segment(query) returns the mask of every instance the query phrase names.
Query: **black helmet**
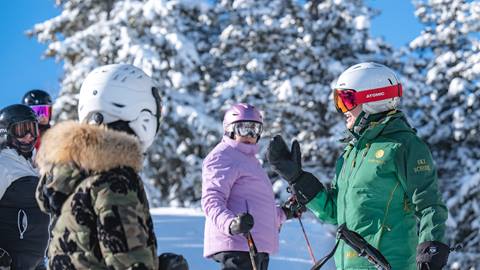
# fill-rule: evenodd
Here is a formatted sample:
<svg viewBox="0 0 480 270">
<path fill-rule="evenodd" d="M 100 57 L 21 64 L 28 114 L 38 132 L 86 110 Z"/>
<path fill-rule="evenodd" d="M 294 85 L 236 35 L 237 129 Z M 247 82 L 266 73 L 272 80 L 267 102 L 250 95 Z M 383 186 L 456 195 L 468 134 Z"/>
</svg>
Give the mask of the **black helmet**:
<svg viewBox="0 0 480 270">
<path fill-rule="evenodd" d="M 28 154 L 32 152 L 39 134 L 38 129 L 38 121 L 35 112 L 28 106 L 21 104 L 16 104 L 5 107 L 0 112 L 0 142 L 16 148 L 19 152 Z M 21 142 L 17 139 L 18 135 L 16 134 L 21 134 L 20 137 L 25 136 L 29 132 L 34 138 L 33 142 L 26 144 Z"/>
<path fill-rule="evenodd" d="M 52 99 L 50 95 L 46 92 L 42 90 L 36 89 L 27 92 L 22 99 L 22 104 L 30 106 L 35 105 L 51 105 L 52 103 Z"/>
</svg>

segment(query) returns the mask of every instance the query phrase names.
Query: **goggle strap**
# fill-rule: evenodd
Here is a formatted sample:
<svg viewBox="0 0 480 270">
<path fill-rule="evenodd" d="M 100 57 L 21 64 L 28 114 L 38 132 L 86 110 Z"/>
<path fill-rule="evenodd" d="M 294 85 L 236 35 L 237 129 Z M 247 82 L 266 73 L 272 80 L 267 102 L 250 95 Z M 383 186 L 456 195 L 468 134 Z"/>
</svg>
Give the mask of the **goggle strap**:
<svg viewBox="0 0 480 270">
<path fill-rule="evenodd" d="M 378 101 L 396 97 L 401 97 L 403 94 L 402 84 L 398 84 L 396 85 L 395 85 L 379 88 L 367 90 L 355 93 L 355 100 L 357 104 L 361 104 L 365 103 Z"/>
</svg>

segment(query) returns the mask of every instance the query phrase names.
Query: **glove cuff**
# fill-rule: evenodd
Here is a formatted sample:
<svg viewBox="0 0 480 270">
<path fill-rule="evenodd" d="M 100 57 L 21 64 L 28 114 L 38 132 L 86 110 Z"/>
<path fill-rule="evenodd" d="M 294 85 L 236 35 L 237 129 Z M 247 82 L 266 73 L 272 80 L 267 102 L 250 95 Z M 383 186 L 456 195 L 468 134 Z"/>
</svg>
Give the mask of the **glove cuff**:
<svg viewBox="0 0 480 270">
<path fill-rule="evenodd" d="M 320 191 L 324 190 L 323 184 L 312 174 L 308 172 L 302 171 L 302 172 L 295 182 L 292 184 L 292 188 L 295 195 L 299 203 L 305 205 L 313 199 Z"/>
<path fill-rule="evenodd" d="M 427 241 L 422 243 L 417 246 L 417 254 L 416 258 L 417 264 L 427 263 L 428 264 L 436 267 L 431 267 L 431 269 L 440 269 L 445 265 L 446 265 L 448 260 L 448 256 L 450 252 L 449 246 L 445 244 L 438 241 Z"/>
</svg>

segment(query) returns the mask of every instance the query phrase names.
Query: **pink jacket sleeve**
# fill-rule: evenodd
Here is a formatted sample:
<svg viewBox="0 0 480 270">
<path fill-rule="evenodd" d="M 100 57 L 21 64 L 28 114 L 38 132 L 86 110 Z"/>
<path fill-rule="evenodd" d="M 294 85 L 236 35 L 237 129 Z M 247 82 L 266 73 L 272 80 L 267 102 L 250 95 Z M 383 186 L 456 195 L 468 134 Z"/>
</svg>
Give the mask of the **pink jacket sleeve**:
<svg viewBox="0 0 480 270">
<path fill-rule="evenodd" d="M 233 162 L 227 157 L 223 155 L 214 155 L 204 160 L 202 171 L 202 193 L 201 204 L 207 219 L 209 219 L 218 229 L 226 234 L 229 234 L 229 225 L 235 216 L 236 215 L 227 208 L 227 201 L 230 194 L 230 191 L 238 175 L 238 174 Z"/>
</svg>

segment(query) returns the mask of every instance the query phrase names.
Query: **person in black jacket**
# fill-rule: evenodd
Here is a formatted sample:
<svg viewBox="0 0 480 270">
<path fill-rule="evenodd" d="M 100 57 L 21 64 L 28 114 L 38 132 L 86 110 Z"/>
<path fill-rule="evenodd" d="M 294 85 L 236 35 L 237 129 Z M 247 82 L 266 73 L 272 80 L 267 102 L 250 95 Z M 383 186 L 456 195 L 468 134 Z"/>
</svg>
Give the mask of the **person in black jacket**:
<svg viewBox="0 0 480 270">
<path fill-rule="evenodd" d="M 39 178 L 38 173 L 31 160 L 33 148 L 39 135 L 38 122 L 34 111 L 26 105 L 17 104 L 6 107 L 0 111 L 0 225 L 0 246 L 11 256 L 11 269 L 20 270 L 34 269 L 43 260 L 48 240 L 48 232 L 49 216 L 41 212 L 35 198 L 35 193 Z"/>
<path fill-rule="evenodd" d="M 51 127 L 50 123 L 52 116 L 52 98 L 49 93 L 43 90 L 38 89 L 34 89 L 25 93 L 22 99 L 22 104 L 29 106 L 35 113 L 37 117 L 39 130 L 40 132 L 35 145 L 35 149 L 38 150 L 40 146 L 41 140 L 41 136 Z"/>
</svg>

